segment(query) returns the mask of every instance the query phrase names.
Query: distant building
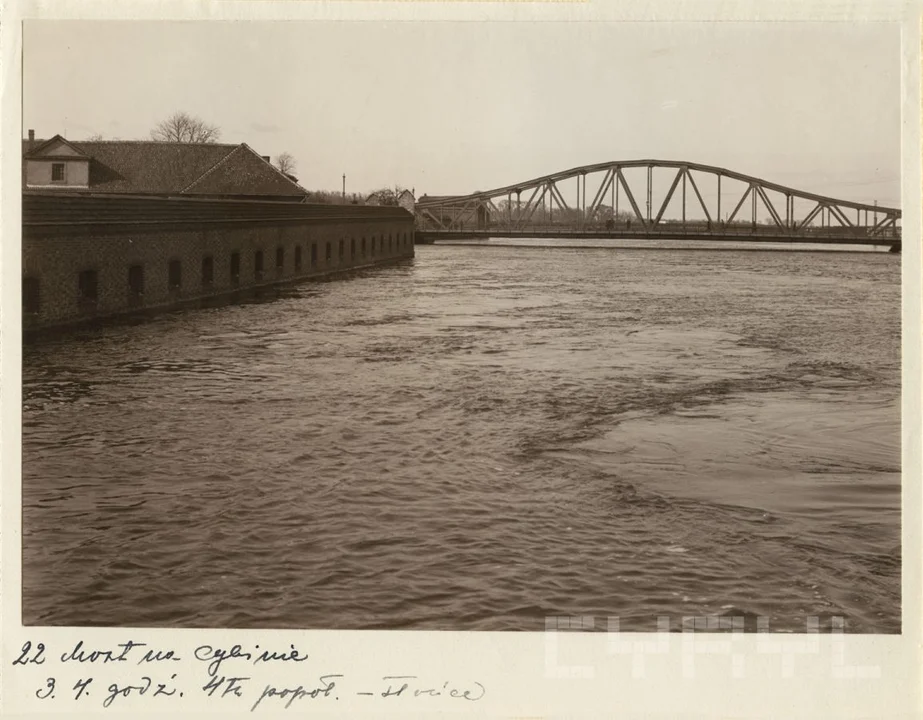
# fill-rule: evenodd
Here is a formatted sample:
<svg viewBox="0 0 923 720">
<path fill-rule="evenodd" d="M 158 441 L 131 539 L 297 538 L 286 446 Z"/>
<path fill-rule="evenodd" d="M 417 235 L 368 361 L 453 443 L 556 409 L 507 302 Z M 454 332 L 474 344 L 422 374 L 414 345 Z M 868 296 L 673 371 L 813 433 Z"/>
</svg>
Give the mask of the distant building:
<svg viewBox="0 0 923 720">
<path fill-rule="evenodd" d="M 303 201 L 308 194 L 292 177 L 280 171 L 246 144 L 180 143 L 149 141 L 70 141 L 59 135 L 47 140 L 36 140 L 30 129 L 29 139 L 23 141 L 23 189 L 85 193 L 175 196 L 201 196 Z"/>
<path fill-rule="evenodd" d="M 397 195 L 397 205 L 407 210 L 412 213 L 414 210 L 415 202 L 414 193 L 410 190 L 405 189 Z M 390 199 L 393 194 L 391 191 L 379 191 L 371 194 L 366 198 L 365 205 L 378 206 L 385 204 L 386 197 L 382 197 L 387 193 L 387 199 Z"/>
<path fill-rule="evenodd" d="M 465 201 L 468 196 L 446 195 L 440 196 L 423 194 L 416 203 L 430 205 L 421 214 L 425 217 L 446 227 L 458 230 L 463 229 L 475 229 L 486 223 L 486 214 L 475 205 Z"/>
</svg>

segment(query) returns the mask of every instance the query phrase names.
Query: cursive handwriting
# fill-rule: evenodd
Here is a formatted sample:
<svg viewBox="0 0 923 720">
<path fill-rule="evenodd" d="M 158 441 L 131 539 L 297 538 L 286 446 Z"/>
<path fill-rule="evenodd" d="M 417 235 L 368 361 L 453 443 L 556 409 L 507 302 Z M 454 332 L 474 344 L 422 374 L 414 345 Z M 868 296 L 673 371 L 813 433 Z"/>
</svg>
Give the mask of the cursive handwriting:
<svg viewBox="0 0 923 720">
<path fill-rule="evenodd" d="M 342 674 L 329 674 L 319 677 L 319 686 L 308 689 L 303 685 L 299 685 L 295 688 L 280 688 L 267 684 L 260 696 L 251 707 L 251 712 L 255 710 L 265 698 L 278 698 L 286 701 L 283 708 L 288 709 L 294 701 L 306 698 L 330 697 L 336 686 L 335 678 L 343 678 Z"/>
<path fill-rule="evenodd" d="M 223 686 L 223 690 L 218 696 L 222 698 L 230 694 L 234 697 L 242 697 L 244 685 L 251 677 L 230 677 L 222 676 L 219 678 L 216 676 L 211 676 L 208 682 L 201 689 L 211 697 L 215 695 L 216 691 Z"/>
<path fill-rule="evenodd" d="M 290 644 L 290 649 L 285 651 L 263 650 L 259 654 L 255 653 L 260 650 L 260 645 L 255 645 L 252 652 L 239 645 L 235 645 L 228 649 L 218 648 L 208 645 L 199 646 L 194 653 L 196 659 L 207 663 L 207 672 L 212 678 L 216 676 L 223 662 L 228 660 L 239 659 L 250 662 L 255 665 L 262 663 L 283 662 L 294 662 L 299 663 L 308 660 L 309 655 L 300 653 L 294 644 Z"/>
<path fill-rule="evenodd" d="M 31 641 L 26 641 L 22 647 L 21 652 L 17 659 L 13 661 L 12 665 L 42 664 L 45 662 L 44 653 L 45 649 L 45 645 L 41 642 L 36 645 L 34 653 L 32 653 L 32 645 Z"/>
<path fill-rule="evenodd" d="M 197 660 L 208 663 L 207 670 L 208 675 L 215 677 L 221 665 L 225 660 L 238 659 L 252 660 L 252 654 L 244 650 L 241 645 L 235 645 L 228 650 L 207 645 L 203 645 L 196 648 L 194 655 Z"/>
<path fill-rule="evenodd" d="M 101 703 L 105 709 L 128 699 L 130 706 L 143 697 L 142 704 L 149 704 L 152 698 L 171 698 L 170 706 L 182 706 L 183 690 L 206 696 L 224 705 L 246 704 L 252 712 L 265 708 L 285 710 L 305 701 L 326 702 L 361 696 L 388 703 L 413 701 L 432 703 L 434 698 L 478 702 L 486 695 L 486 687 L 479 681 L 458 681 L 425 675 L 389 674 L 363 681 L 345 674 L 313 669 L 306 676 L 303 668 L 310 656 L 291 643 L 286 650 L 254 644 L 222 646 L 203 644 L 195 648 L 187 665 L 177 665 L 182 659 L 176 650 L 129 639 L 123 642 L 91 644 L 81 640 L 61 648 L 29 640 L 8 661 L 26 682 L 30 697 L 48 707 L 74 701 L 82 705 Z M 193 676 L 199 675 L 192 688 L 187 684 L 191 669 Z M 108 672 L 113 664 L 118 666 L 118 672 Z M 132 667 L 139 668 L 136 676 L 130 671 Z"/>
<path fill-rule="evenodd" d="M 423 696 L 432 697 L 447 696 L 453 698 L 478 701 L 485 695 L 486 691 L 484 685 L 476 681 L 472 684 L 478 687 L 467 689 L 451 686 L 449 681 L 444 682 L 441 688 L 427 686 L 425 683 L 420 683 L 417 675 L 400 675 L 398 676 L 383 676 L 383 680 L 387 681 L 387 688 L 378 693 L 382 698 L 395 697 L 419 697 Z M 372 692 L 359 692 L 358 695 L 371 696 L 377 694 Z"/>
<path fill-rule="evenodd" d="M 301 655 L 292 643 L 289 651 L 279 652 L 272 652 L 265 650 L 254 660 L 254 664 L 262 662 L 270 662 L 277 661 L 286 662 L 290 661 L 297 662 L 302 662 L 307 660 L 309 656 L 307 654 Z M 259 645 L 255 645 L 255 649 L 259 649 Z"/>
<path fill-rule="evenodd" d="M 168 683 L 155 683 L 149 676 L 145 676 L 140 679 L 139 685 L 133 685 L 129 684 L 121 686 L 117 683 L 113 683 L 108 686 L 108 694 L 103 701 L 103 707 L 108 707 L 119 697 L 128 697 L 133 693 L 140 695 L 144 695 L 152 690 L 152 697 L 164 696 L 169 697 L 176 695 L 183 696 L 182 692 L 177 693 L 177 689 Z M 171 678 L 171 681 L 176 679 L 175 673 Z"/>
<path fill-rule="evenodd" d="M 131 640 L 118 644 L 114 648 L 90 649 L 84 647 L 84 641 L 80 639 L 70 651 L 61 654 L 60 659 L 61 663 L 77 663 L 104 664 L 120 662 L 128 662 L 133 651 L 137 648 L 148 647 L 146 643 Z M 172 650 L 163 650 L 151 648 L 146 651 L 144 655 L 137 660 L 136 664 L 145 664 L 169 661 L 177 662 L 182 659 Z M 24 645 L 22 658 L 27 655 L 27 649 Z M 41 658 L 39 653 L 35 658 Z M 34 657 L 31 662 L 37 662 Z M 40 665 L 41 660 L 37 660 Z"/>
<path fill-rule="evenodd" d="M 115 662 L 127 662 L 129 653 L 136 647 L 144 647 L 146 643 L 137 643 L 131 640 L 117 645 L 122 651 L 107 649 L 97 649 L 89 650 L 84 648 L 83 640 L 79 640 L 73 649 L 68 652 L 62 653 L 59 660 L 63 663 L 73 662 L 84 663 L 95 663 L 99 662 L 103 664 Z"/>
</svg>

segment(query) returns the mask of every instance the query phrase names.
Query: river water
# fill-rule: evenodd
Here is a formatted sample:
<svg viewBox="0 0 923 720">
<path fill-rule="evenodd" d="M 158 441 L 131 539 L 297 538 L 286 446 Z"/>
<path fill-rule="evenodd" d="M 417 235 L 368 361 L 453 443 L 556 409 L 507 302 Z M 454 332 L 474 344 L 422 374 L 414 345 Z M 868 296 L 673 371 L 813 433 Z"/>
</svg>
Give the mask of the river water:
<svg viewBox="0 0 923 720">
<path fill-rule="evenodd" d="M 900 633 L 900 256 L 871 253 L 501 247 L 419 246 L 415 260 L 328 282 L 307 283 L 239 304 L 179 312 L 41 339 L 23 348 L 23 618 L 27 624 L 249 627 L 543 630 L 548 616 L 618 617 L 623 630 L 655 630 L 660 617 L 678 629 L 687 617 L 721 615 L 765 618 L 770 630 L 804 632 L 811 616 L 824 628 L 843 617 L 847 632 Z"/>
</svg>

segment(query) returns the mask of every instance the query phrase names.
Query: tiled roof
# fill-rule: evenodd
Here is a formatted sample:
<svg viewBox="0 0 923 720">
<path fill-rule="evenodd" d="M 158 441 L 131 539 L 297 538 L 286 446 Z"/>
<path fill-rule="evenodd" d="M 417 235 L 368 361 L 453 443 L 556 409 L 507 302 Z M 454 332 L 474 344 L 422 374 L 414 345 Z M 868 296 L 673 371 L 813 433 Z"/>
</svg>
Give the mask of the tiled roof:
<svg viewBox="0 0 923 720">
<path fill-rule="evenodd" d="M 257 195 L 302 195 L 306 192 L 245 145 L 206 143 L 179 143 L 148 141 L 70 141 L 71 145 L 91 157 L 89 171 L 89 190 L 102 193 L 137 194 L 175 194 L 179 193 Z M 29 142 L 23 140 L 23 155 L 28 153 Z M 35 139 L 31 147 L 38 149 L 43 141 Z"/>
<path fill-rule="evenodd" d="M 281 196 L 304 195 L 306 191 L 245 144 L 240 144 L 183 190 L 187 194 L 247 194 Z"/>
</svg>

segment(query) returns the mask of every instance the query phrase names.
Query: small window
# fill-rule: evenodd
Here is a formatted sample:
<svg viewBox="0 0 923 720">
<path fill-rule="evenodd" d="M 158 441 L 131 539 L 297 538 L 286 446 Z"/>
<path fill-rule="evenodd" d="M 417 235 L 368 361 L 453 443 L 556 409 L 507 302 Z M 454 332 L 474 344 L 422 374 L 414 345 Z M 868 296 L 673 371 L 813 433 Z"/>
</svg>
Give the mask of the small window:
<svg viewBox="0 0 923 720">
<path fill-rule="evenodd" d="M 317 263 L 317 244 L 312 242 L 311 249 L 311 257 L 310 259 L 312 267 L 315 267 Z"/>
<path fill-rule="evenodd" d="M 257 279 L 261 278 L 263 273 L 264 267 L 264 258 L 262 250 L 256 250 L 254 256 L 254 274 Z"/>
<path fill-rule="evenodd" d="M 52 182 L 65 182 L 65 163 L 52 163 Z"/>
<path fill-rule="evenodd" d="M 344 257 L 344 241 L 345 240 L 341 239 L 338 246 L 339 250 L 338 256 L 340 261 L 342 261 Z"/>
<path fill-rule="evenodd" d="M 350 259 L 354 261 L 356 254 L 356 246 L 355 239 L 351 237 L 350 242 Z"/>
<path fill-rule="evenodd" d="M 40 292 L 40 282 L 38 278 L 34 277 L 24 277 L 22 281 L 22 293 L 23 313 L 36 314 L 40 312 L 41 299 Z"/>
<path fill-rule="evenodd" d="M 230 257 L 230 278 L 233 285 L 239 284 L 240 274 L 240 252 L 233 252 Z"/>
<path fill-rule="evenodd" d="M 182 268 L 181 263 L 178 259 L 169 260 L 168 267 L 168 286 L 170 290 L 175 290 L 180 288 L 182 283 Z"/>
<path fill-rule="evenodd" d="M 294 256 L 294 265 L 296 270 L 301 268 L 302 264 L 302 248 L 300 245 L 295 247 Z"/>
<path fill-rule="evenodd" d="M 373 236 L 371 239 L 371 255 L 373 256 L 375 255 L 376 247 L 376 238 Z"/>
<path fill-rule="evenodd" d="M 325 258 L 328 263 L 332 258 L 331 243 L 327 241 L 326 246 L 326 256 Z"/>
<path fill-rule="evenodd" d="M 78 286 L 81 299 L 87 301 L 96 301 L 98 298 L 98 291 L 97 272 L 94 270 L 85 270 L 79 273 L 78 280 Z"/>
<path fill-rule="evenodd" d="M 278 247 L 276 251 L 276 269 L 280 270 L 284 269 L 284 247 Z"/>
<path fill-rule="evenodd" d="M 139 264 L 135 264 L 128 268 L 128 281 L 129 295 L 133 298 L 138 298 L 143 294 L 144 288 L 144 271 L 143 266 Z"/>
<path fill-rule="evenodd" d="M 389 234 L 388 239 L 388 250 L 391 251 L 393 246 L 392 245 L 392 236 L 393 235 Z"/>
<path fill-rule="evenodd" d="M 366 256 L 366 238 L 362 236 L 361 241 L 361 256 L 364 257 Z"/>
<path fill-rule="evenodd" d="M 209 286 L 213 284 L 214 278 L 214 258 L 210 255 L 202 257 L 201 272 L 203 286 Z"/>
</svg>

